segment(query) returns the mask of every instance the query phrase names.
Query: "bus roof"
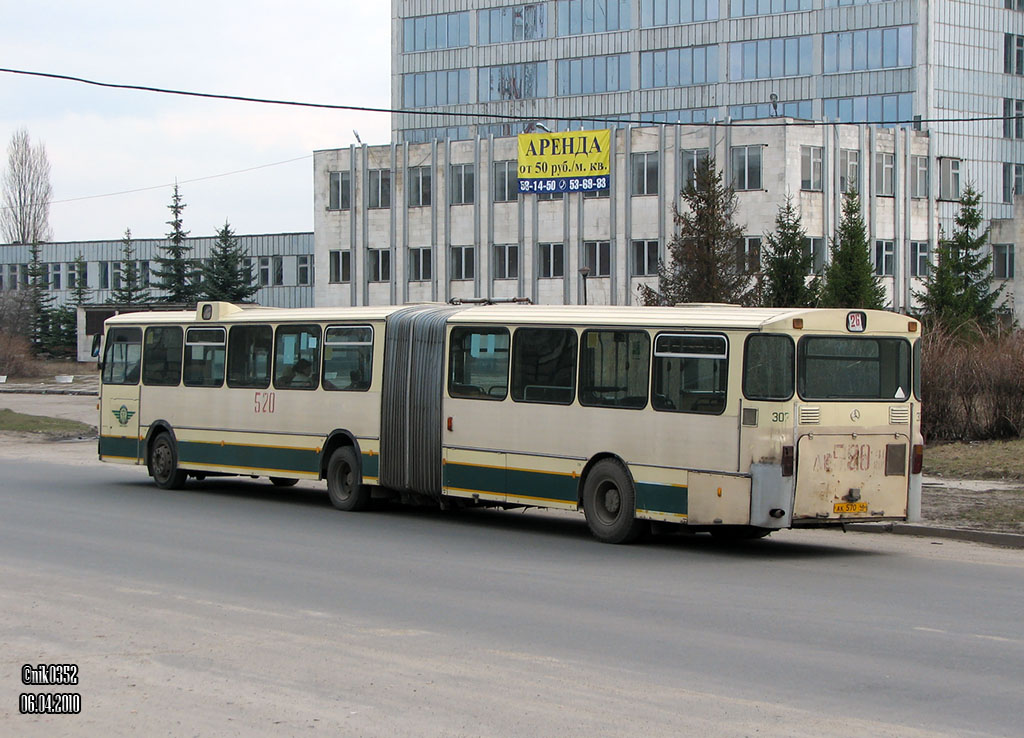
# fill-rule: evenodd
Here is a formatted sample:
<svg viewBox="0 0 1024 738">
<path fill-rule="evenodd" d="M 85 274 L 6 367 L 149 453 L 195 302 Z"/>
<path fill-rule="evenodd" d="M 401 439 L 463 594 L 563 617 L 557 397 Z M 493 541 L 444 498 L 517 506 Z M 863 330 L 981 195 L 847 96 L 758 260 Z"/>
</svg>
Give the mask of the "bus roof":
<svg viewBox="0 0 1024 738">
<path fill-rule="evenodd" d="M 855 312 L 864 313 L 866 330 L 872 333 L 890 333 L 902 335 L 921 331 L 918 321 L 908 316 L 888 311 L 804 308 L 757 308 L 718 304 L 690 304 L 671 307 L 496 304 L 492 305 L 465 305 L 447 318 L 449 323 L 486 323 L 520 325 L 622 326 L 762 331 L 788 331 L 795 328 L 794 319 L 802 320 L 802 331 L 847 332 L 847 315 Z M 395 312 L 416 306 L 380 306 L 301 308 L 276 308 L 215 302 L 212 320 L 198 320 L 204 302 L 194 311 L 149 311 L 119 314 L 106 320 L 107 325 L 133 325 L 199 323 L 373 321 L 383 320 Z M 452 308 L 442 302 L 418 307 Z"/>
</svg>

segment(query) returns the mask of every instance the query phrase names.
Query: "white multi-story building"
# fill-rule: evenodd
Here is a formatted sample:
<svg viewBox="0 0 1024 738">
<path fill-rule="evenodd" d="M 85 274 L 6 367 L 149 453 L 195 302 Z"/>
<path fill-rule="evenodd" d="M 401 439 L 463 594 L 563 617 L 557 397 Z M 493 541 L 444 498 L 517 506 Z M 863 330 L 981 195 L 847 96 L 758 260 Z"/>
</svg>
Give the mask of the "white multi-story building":
<svg viewBox="0 0 1024 738">
<path fill-rule="evenodd" d="M 842 193 L 852 187 L 862 193 L 862 210 L 876 266 L 894 309 L 905 310 L 930 264 L 939 236 L 939 190 L 934 174 L 941 166 L 928 132 L 861 125 L 774 125 L 797 121 L 781 118 L 741 126 L 685 125 L 618 128 L 611 139 L 611 185 L 607 191 L 586 193 L 519 194 L 517 179 L 517 138 L 491 137 L 323 150 L 314 153 L 314 231 L 318 278 L 315 290 L 316 305 L 362 305 L 473 298 L 527 297 L 538 303 L 582 303 L 584 284 L 579 268 L 588 266 L 587 297 L 590 303 L 628 304 L 636 301 L 639 284 L 655 285 L 657 267 L 674 232 L 673 210 L 698 158 L 711 155 L 737 191 L 737 221 L 746 231 L 737 256 L 754 272 L 764 233 L 773 231 L 779 206 L 791 195 L 800 212 L 817 271 L 822 268 L 841 213 Z M 999 243 L 998 278 L 1012 278 L 1014 245 Z"/>
</svg>

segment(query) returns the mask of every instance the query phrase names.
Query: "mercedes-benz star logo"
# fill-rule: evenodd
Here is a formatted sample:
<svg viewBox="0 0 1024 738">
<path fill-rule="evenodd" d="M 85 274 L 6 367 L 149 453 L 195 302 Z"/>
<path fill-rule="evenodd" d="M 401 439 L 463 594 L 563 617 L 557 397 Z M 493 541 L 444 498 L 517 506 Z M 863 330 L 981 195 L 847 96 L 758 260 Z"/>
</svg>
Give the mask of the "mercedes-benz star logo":
<svg viewBox="0 0 1024 738">
<path fill-rule="evenodd" d="M 858 409 L 854 409 L 850 414 L 850 416 L 851 420 L 855 422 L 860 420 L 860 413 Z"/>
</svg>

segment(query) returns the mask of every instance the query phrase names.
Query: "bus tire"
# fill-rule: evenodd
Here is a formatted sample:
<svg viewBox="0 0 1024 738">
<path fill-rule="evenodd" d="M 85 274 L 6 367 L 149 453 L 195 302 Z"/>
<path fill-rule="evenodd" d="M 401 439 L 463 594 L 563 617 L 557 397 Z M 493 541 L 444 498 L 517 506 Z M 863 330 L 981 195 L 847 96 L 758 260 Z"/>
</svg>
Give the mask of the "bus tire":
<svg viewBox="0 0 1024 738">
<path fill-rule="evenodd" d="M 293 478 L 269 477 L 269 478 L 272 484 L 276 487 L 290 487 L 296 485 L 299 479 Z"/>
<path fill-rule="evenodd" d="M 183 487 L 187 478 L 186 472 L 178 468 L 178 459 L 175 444 L 169 433 L 161 432 L 154 439 L 150 449 L 149 458 L 149 469 L 155 483 L 161 489 L 179 489 Z"/>
<path fill-rule="evenodd" d="M 341 446 L 332 453 L 327 467 L 327 486 L 331 502 L 337 509 L 345 511 L 359 511 L 366 508 L 370 497 L 368 488 L 362 482 L 358 462 L 352 446 Z"/>
<path fill-rule="evenodd" d="M 588 474 L 584 488 L 583 503 L 585 516 L 591 532 L 600 542 L 617 544 L 626 543 L 636 540 L 643 530 L 643 521 L 635 518 L 635 488 L 627 470 L 619 463 L 611 459 L 605 459 L 598 462 Z"/>
</svg>

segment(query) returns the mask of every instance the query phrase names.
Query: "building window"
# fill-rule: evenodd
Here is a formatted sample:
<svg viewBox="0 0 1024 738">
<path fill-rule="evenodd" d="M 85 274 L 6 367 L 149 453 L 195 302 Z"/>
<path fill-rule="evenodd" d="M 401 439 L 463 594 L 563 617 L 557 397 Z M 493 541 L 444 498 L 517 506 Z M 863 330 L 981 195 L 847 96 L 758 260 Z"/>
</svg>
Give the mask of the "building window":
<svg viewBox="0 0 1024 738">
<path fill-rule="evenodd" d="M 62 290 L 62 264 L 58 263 L 50 264 L 50 288 L 54 290 Z"/>
<path fill-rule="evenodd" d="M 390 258 L 391 254 L 390 250 L 386 249 L 369 249 L 367 266 L 368 272 L 367 279 L 371 282 L 389 282 L 391 277 L 391 262 Z"/>
<path fill-rule="evenodd" d="M 910 241 L 910 248 L 911 252 L 910 275 L 913 277 L 924 277 L 928 275 L 930 271 L 930 246 L 928 241 Z"/>
<path fill-rule="evenodd" d="M 892 276 L 894 273 L 894 241 L 890 240 L 875 240 L 875 274 L 879 276 Z"/>
<path fill-rule="evenodd" d="M 719 0 L 641 0 L 640 9 L 641 27 L 648 27 L 717 20 L 719 16 Z"/>
<path fill-rule="evenodd" d="M 960 168 L 961 162 L 959 159 L 943 157 L 939 159 L 940 173 L 940 190 L 939 197 L 943 200 L 959 200 L 960 196 Z"/>
<path fill-rule="evenodd" d="M 884 127 L 909 124 L 912 118 L 913 100 L 912 93 L 881 95 L 823 99 L 824 118 L 828 120 L 849 123 L 875 123 Z"/>
<path fill-rule="evenodd" d="M 823 148 L 814 146 L 801 146 L 801 189 L 805 190 L 818 191 L 822 191 L 822 164 Z"/>
<path fill-rule="evenodd" d="M 475 254 L 474 247 L 470 246 L 452 246 L 450 254 L 450 274 L 453 281 L 474 279 L 475 274 Z"/>
<path fill-rule="evenodd" d="M 584 244 L 584 266 L 591 268 L 590 276 L 597 277 L 607 277 L 611 275 L 611 253 L 609 241 L 586 241 Z"/>
<path fill-rule="evenodd" d="M 543 191 L 537 193 L 537 201 L 548 201 L 563 200 L 565 193 L 556 191 L 554 192 Z"/>
<path fill-rule="evenodd" d="M 422 207 L 431 205 L 431 167 L 427 166 L 416 166 L 408 169 L 409 177 L 407 184 L 408 202 L 409 207 Z"/>
<path fill-rule="evenodd" d="M 282 256 L 272 256 L 273 278 L 273 286 L 282 286 L 284 283 L 284 271 L 283 264 L 284 260 Z"/>
<path fill-rule="evenodd" d="M 840 191 L 844 193 L 851 190 L 860 191 L 859 168 L 859 151 L 852 149 L 840 149 L 840 166 L 839 171 Z"/>
<path fill-rule="evenodd" d="M 99 289 L 110 289 L 110 262 L 101 261 L 98 262 L 99 268 Z"/>
<path fill-rule="evenodd" d="M 738 268 L 741 273 L 754 274 L 759 272 L 761 268 L 760 254 L 761 250 L 761 236 L 747 236 L 740 238 L 737 242 L 737 264 Z"/>
<path fill-rule="evenodd" d="M 878 28 L 836 33 L 827 33 L 823 35 L 823 70 L 827 74 L 913 66 L 913 26 L 899 27 Z"/>
<path fill-rule="evenodd" d="M 762 146 L 742 146 L 732 148 L 732 183 L 735 190 L 759 190 L 762 186 Z"/>
<path fill-rule="evenodd" d="M 518 260 L 519 249 L 518 245 L 512 244 L 495 244 L 493 251 L 493 255 L 494 262 L 493 267 L 495 279 L 517 279 L 519 275 Z"/>
<path fill-rule="evenodd" d="M 730 80 L 735 81 L 787 77 L 812 74 L 813 69 L 812 36 L 767 39 L 729 44 L 730 64 Z"/>
<path fill-rule="evenodd" d="M 1003 135 L 1005 138 L 1024 139 L 1024 100 L 1010 99 L 1003 99 Z"/>
<path fill-rule="evenodd" d="M 351 208 L 351 181 L 350 172 L 347 171 L 329 172 L 329 203 L 328 208 L 331 210 L 347 210 Z"/>
<path fill-rule="evenodd" d="M 403 75 L 403 103 L 406 108 L 417 108 L 470 103 L 472 94 L 470 73 L 468 69 L 446 70 L 407 74 Z"/>
<path fill-rule="evenodd" d="M 430 281 L 432 278 L 432 249 L 428 248 L 411 248 L 409 251 L 409 281 Z"/>
<path fill-rule="evenodd" d="M 597 190 L 589 190 L 583 191 L 583 198 L 586 199 L 610 198 L 610 187 Z"/>
<path fill-rule="evenodd" d="M 993 276 L 997 279 L 1014 279 L 1014 244 L 993 244 Z"/>
<path fill-rule="evenodd" d="M 875 195 L 882 196 L 894 196 L 895 171 L 895 159 L 894 154 L 890 153 L 878 152 L 875 156 L 875 172 L 874 183 Z"/>
<path fill-rule="evenodd" d="M 351 251 L 346 251 L 335 250 L 329 252 L 330 280 L 331 283 L 347 283 L 351 282 Z"/>
<path fill-rule="evenodd" d="M 687 86 L 714 83 L 718 81 L 718 46 L 708 45 L 644 52 L 640 56 L 640 89 Z M 628 88 L 628 78 L 625 83 Z"/>
<path fill-rule="evenodd" d="M 631 12 L 632 0 L 557 0 L 557 24 L 556 35 L 563 36 L 631 29 Z"/>
<path fill-rule="evenodd" d="M 1004 72 L 1008 74 L 1024 75 L 1024 36 L 1007 33 L 1004 36 Z"/>
<path fill-rule="evenodd" d="M 773 14 L 786 12 L 807 11 L 812 9 L 812 0 L 730 0 L 730 17 L 740 17 Z M 849 1 L 843 4 L 851 4 Z M 834 5 L 836 0 L 832 0 Z"/>
<path fill-rule="evenodd" d="M 122 288 L 122 275 L 123 267 L 122 262 L 112 262 L 112 277 L 111 281 L 113 289 L 117 290 Z M 46 276 L 44 273 L 44 284 L 47 284 Z"/>
<path fill-rule="evenodd" d="M 659 159 L 658 152 L 637 152 L 631 154 L 632 168 L 632 195 L 658 195 L 659 169 Z"/>
<path fill-rule="evenodd" d="M 928 156 L 913 155 L 910 157 L 911 177 L 911 198 L 928 198 Z"/>
<path fill-rule="evenodd" d="M 371 169 L 368 173 L 368 208 L 390 208 L 391 204 L 391 169 Z"/>
<path fill-rule="evenodd" d="M 1004 6 L 1006 9 L 1017 10 L 1024 10 L 1024 0 L 1004 0 Z"/>
<path fill-rule="evenodd" d="M 659 254 L 659 244 L 657 240 L 635 240 L 632 242 L 633 250 L 633 276 L 648 276 L 658 274 Z"/>
<path fill-rule="evenodd" d="M 557 95 L 561 96 L 572 95 L 591 94 L 629 90 L 631 82 L 628 53 L 619 55 L 599 56 L 571 59 L 565 59 L 557 61 Z"/>
<path fill-rule="evenodd" d="M 403 48 L 405 52 L 411 52 L 468 46 L 470 42 L 470 12 L 460 12 L 430 15 L 404 19 Z"/>
<path fill-rule="evenodd" d="M 825 258 L 826 254 L 825 243 L 825 239 L 818 237 L 805 237 L 803 241 L 803 253 L 810 255 L 812 260 L 810 274 L 823 274 L 825 267 Z"/>
<path fill-rule="evenodd" d="M 539 256 L 539 262 L 538 274 L 539 278 L 564 278 L 564 245 L 561 243 L 538 243 L 537 248 Z"/>
<path fill-rule="evenodd" d="M 478 102 L 482 102 L 539 98 L 547 97 L 547 64 L 543 62 L 504 65 L 478 68 Z"/>
<path fill-rule="evenodd" d="M 691 185 L 696 186 L 696 172 L 699 163 L 708 159 L 709 155 L 709 151 L 706 147 L 701 149 L 694 149 L 682 150 L 681 155 L 682 189 L 685 190 Z"/>
<path fill-rule="evenodd" d="M 313 283 L 312 272 L 312 257 L 308 255 L 298 255 L 296 258 L 296 283 L 301 286 L 307 286 Z"/>
<path fill-rule="evenodd" d="M 449 181 L 450 185 L 450 205 L 472 204 L 475 200 L 475 165 L 471 163 L 451 164 Z"/>
<path fill-rule="evenodd" d="M 494 202 L 506 202 L 518 200 L 517 160 L 502 160 L 493 162 L 493 174 L 492 189 Z"/>
<path fill-rule="evenodd" d="M 533 3 L 518 6 L 480 10 L 477 13 L 479 23 L 478 28 L 478 44 L 482 45 L 540 39 L 546 38 L 546 8 L 544 3 Z"/>
</svg>

